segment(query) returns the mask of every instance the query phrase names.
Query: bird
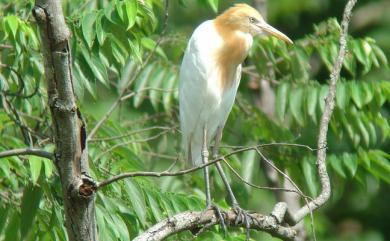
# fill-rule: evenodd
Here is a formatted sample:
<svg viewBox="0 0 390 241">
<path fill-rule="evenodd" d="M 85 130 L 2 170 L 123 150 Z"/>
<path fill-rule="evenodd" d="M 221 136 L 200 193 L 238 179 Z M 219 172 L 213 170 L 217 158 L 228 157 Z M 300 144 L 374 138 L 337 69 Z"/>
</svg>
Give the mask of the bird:
<svg viewBox="0 0 390 241">
<path fill-rule="evenodd" d="M 267 23 L 256 9 L 246 4 L 241 3 L 232 6 L 214 19 L 205 21 L 196 28 L 190 38 L 181 64 L 179 78 L 179 105 L 180 127 L 182 135 L 182 147 L 188 160 L 196 167 L 209 162 L 209 149 L 211 141 L 214 141 L 212 157 L 217 159 L 219 146 L 222 136 L 222 132 L 233 105 L 241 78 L 242 64 L 247 57 L 255 36 L 269 34 L 288 43 L 293 43 L 291 39 L 284 34 Z M 216 167 L 225 185 L 234 209 L 238 212 L 243 213 L 231 189 L 220 163 L 216 162 Z M 211 200 L 209 176 L 209 166 L 203 167 L 206 191 L 206 209 L 212 206 Z"/>
</svg>

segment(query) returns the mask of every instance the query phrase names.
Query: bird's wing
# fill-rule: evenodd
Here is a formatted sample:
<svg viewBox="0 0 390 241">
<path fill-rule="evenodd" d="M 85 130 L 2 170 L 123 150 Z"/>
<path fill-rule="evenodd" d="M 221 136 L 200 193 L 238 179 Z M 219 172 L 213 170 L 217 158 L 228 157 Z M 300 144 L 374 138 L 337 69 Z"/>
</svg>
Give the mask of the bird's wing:
<svg viewBox="0 0 390 241">
<path fill-rule="evenodd" d="M 179 97 L 180 109 L 180 120 L 183 140 L 182 141 L 184 150 L 187 150 L 190 138 L 193 145 L 191 152 L 200 152 L 199 145 L 201 145 L 203 129 L 203 125 L 208 122 L 209 118 L 220 101 L 218 96 L 212 92 L 213 87 L 212 83 L 217 83 L 216 78 L 215 62 L 211 52 L 218 47 L 218 37 L 213 26 L 212 21 L 206 21 L 195 30 L 188 44 L 183 60 L 180 71 Z"/>
</svg>

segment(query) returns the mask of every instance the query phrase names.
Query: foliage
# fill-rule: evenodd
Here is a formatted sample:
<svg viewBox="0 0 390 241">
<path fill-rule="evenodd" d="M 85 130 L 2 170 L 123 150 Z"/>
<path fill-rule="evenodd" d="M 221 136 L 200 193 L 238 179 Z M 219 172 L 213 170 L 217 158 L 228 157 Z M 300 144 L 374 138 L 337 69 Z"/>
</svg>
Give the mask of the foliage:
<svg viewBox="0 0 390 241">
<path fill-rule="evenodd" d="M 115 174 L 132 171 L 165 170 L 176 160 L 180 153 L 177 120 L 177 97 L 178 73 L 181 55 L 186 44 L 184 40 L 176 35 L 190 35 L 179 28 L 170 31 L 161 39 L 159 34 L 163 28 L 164 5 L 158 0 L 136 1 L 66 1 L 63 6 L 72 35 L 73 71 L 79 103 L 90 130 L 104 114 L 112 103 L 125 89 L 133 98 L 121 103 L 120 108 L 113 114 L 89 143 L 92 176 L 97 180 L 103 180 Z M 263 38 L 256 41 L 250 55 L 250 62 L 254 64 L 253 74 L 271 82 L 276 91 L 275 118 L 269 118 L 256 107 L 252 97 L 258 93 L 248 89 L 249 76 L 243 76 L 238 103 L 234 108 L 225 130 L 224 143 L 231 145 L 246 146 L 260 143 L 287 142 L 315 146 L 318 127 L 328 86 L 328 77 L 338 50 L 338 23 L 336 19 L 328 19 L 305 32 L 314 32 L 296 40 L 292 47 L 272 38 Z M 375 72 L 388 70 L 388 61 L 381 47 L 371 38 L 349 36 L 349 51 L 343 66 L 342 79 L 337 88 L 337 100 L 328 140 L 328 161 L 334 193 L 329 209 L 336 207 L 348 185 L 365 188 L 370 194 L 368 198 L 378 198 L 377 186 L 390 184 L 388 104 L 390 99 L 389 79 L 375 78 Z M 0 126 L 1 138 L 0 151 L 31 146 L 53 151 L 49 113 L 45 92 L 44 71 L 37 28 L 30 14 L 34 2 L 16 1 L 12 7 L 0 2 L 3 13 L 0 17 L 0 59 L 1 63 L 0 82 L 1 99 Z M 30 156 L 3 158 L 0 162 L 0 240 L 66 240 L 59 177 L 52 162 L 42 158 Z M 158 179 L 148 178 L 132 178 L 112 184 L 97 193 L 96 215 L 100 238 L 104 240 L 129 240 L 156 222 L 184 210 L 202 210 L 204 205 L 203 182 L 200 173 L 191 175 Z M 315 170 L 315 152 L 284 146 L 273 146 L 260 149 L 280 167 L 285 169 L 306 193 L 317 195 L 319 187 Z M 269 213 L 274 202 L 272 194 L 247 189 L 230 174 L 233 188 L 244 207 Z M 253 152 L 246 152 L 229 158 L 232 166 L 250 182 L 264 184 L 266 180 L 259 164 L 260 158 Z M 327 229 L 331 225 L 325 211 L 317 215 L 315 220 L 319 235 L 330 240 L 338 238 Z M 213 171 L 213 198 L 221 207 L 228 207 L 221 181 Z M 223 236 L 217 226 L 197 239 L 202 240 L 222 240 Z M 200 0 L 194 4 L 206 6 L 217 13 L 219 0 Z M 239 240 L 245 238 L 241 230 L 230 230 L 228 240 Z M 188 239 L 192 235 L 184 232 L 171 240 Z M 182 1 L 183 5 L 170 7 L 185 10 L 190 1 Z M 184 169 L 185 163 L 179 161 L 172 170 Z M 255 239 L 268 238 L 258 233 L 251 233 Z"/>
</svg>

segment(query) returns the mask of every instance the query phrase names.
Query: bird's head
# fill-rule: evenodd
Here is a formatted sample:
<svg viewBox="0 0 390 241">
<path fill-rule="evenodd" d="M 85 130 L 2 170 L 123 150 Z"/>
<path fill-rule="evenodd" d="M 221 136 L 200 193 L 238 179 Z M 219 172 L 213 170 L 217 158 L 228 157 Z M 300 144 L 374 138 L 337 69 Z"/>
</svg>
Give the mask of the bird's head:
<svg viewBox="0 0 390 241">
<path fill-rule="evenodd" d="M 233 30 L 251 34 L 253 36 L 259 35 L 265 33 L 267 33 L 288 43 L 293 43 L 291 39 L 284 34 L 267 23 L 265 21 L 257 10 L 250 6 L 246 4 L 235 4 L 234 6 L 228 9 L 223 13 L 216 18 L 216 21 L 222 26 Z"/>
</svg>

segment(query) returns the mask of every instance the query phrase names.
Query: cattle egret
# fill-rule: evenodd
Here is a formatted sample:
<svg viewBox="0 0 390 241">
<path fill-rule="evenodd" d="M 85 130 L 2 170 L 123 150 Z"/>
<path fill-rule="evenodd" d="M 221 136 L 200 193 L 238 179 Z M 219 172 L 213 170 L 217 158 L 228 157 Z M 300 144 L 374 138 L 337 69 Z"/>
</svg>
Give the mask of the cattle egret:
<svg viewBox="0 0 390 241">
<path fill-rule="evenodd" d="M 265 33 L 270 34 L 288 43 L 293 43 L 286 35 L 266 23 L 258 11 L 246 4 L 236 4 L 214 19 L 205 21 L 196 28 L 189 41 L 182 63 L 180 71 L 179 101 L 180 105 L 180 119 L 183 147 L 188 158 L 196 167 L 208 161 L 208 148 L 211 140 L 215 140 L 213 151 L 213 158 L 217 158 L 218 146 L 222 136 L 222 130 L 233 105 L 241 76 L 241 65 L 247 56 L 252 44 L 254 36 Z M 220 164 L 216 163 L 217 168 L 228 191 L 234 210 L 241 213 L 243 210 L 239 207 Z M 209 183 L 208 167 L 204 167 L 204 173 L 206 192 L 206 200 L 207 208 L 211 207 L 211 201 Z"/>
</svg>

